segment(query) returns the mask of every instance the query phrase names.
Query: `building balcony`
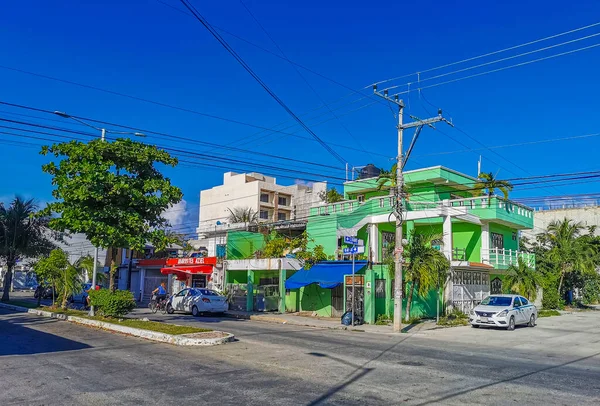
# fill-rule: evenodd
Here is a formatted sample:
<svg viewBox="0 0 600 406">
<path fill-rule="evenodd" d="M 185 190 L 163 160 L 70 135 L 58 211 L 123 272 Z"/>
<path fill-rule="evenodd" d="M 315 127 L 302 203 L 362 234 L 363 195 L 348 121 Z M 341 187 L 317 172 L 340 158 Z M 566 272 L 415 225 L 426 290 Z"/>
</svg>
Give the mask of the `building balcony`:
<svg viewBox="0 0 600 406">
<path fill-rule="evenodd" d="M 530 267 L 535 269 L 536 263 L 535 254 L 521 251 L 494 248 L 487 250 L 482 250 L 481 254 L 482 262 L 490 265 L 497 269 L 507 269 L 512 265 L 518 265 L 519 259 L 523 260 Z"/>
<path fill-rule="evenodd" d="M 460 218 L 491 221 L 509 226 L 516 229 L 533 229 L 533 209 L 509 200 L 505 200 L 494 196 L 490 200 L 487 196 L 472 198 L 437 201 L 426 201 L 422 202 L 407 200 L 405 206 L 407 212 L 405 220 L 421 219 L 441 217 L 447 215 Z M 377 196 L 362 202 L 351 200 L 343 201 L 332 204 L 321 205 L 310 209 L 310 216 L 335 215 L 343 229 L 352 227 L 366 217 L 379 216 L 384 220 L 376 222 L 389 222 L 388 215 L 392 213 L 395 200 L 394 196 Z"/>
</svg>

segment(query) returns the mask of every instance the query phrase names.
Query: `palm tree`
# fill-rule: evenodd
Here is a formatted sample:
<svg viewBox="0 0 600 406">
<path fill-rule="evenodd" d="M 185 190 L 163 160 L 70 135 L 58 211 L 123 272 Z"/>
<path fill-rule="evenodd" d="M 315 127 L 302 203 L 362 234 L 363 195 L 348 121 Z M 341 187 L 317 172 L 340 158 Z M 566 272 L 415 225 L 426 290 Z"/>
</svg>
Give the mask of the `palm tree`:
<svg viewBox="0 0 600 406">
<path fill-rule="evenodd" d="M 481 172 L 478 176 L 479 181 L 474 186 L 475 191 L 481 194 L 486 190 L 488 197 L 488 201 L 491 201 L 492 196 L 494 195 L 496 189 L 500 190 L 505 198 L 503 199 L 508 199 L 509 192 L 513 190 L 513 185 L 509 181 L 496 179 L 493 173 L 485 173 Z"/>
<path fill-rule="evenodd" d="M 4 288 L 1 301 L 9 301 L 9 294 L 12 281 L 13 269 L 17 261 L 24 258 L 36 258 L 44 254 L 49 254 L 55 244 L 49 239 L 51 233 L 48 227 L 48 218 L 36 216 L 36 206 L 33 199 L 25 200 L 17 196 L 8 207 L 0 203 L 0 257 L 6 265 L 7 270 L 4 276 Z"/>
<path fill-rule="evenodd" d="M 389 188 L 392 192 L 397 185 L 397 164 L 394 164 L 389 171 L 382 169 L 377 179 L 377 190 L 379 191 L 385 188 Z"/>
<path fill-rule="evenodd" d="M 558 294 L 560 295 L 564 279 L 566 274 L 576 271 L 584 273 L 591 273 L 595 271 L 595 252 L 588 239 L 583 238 L 582 232 L 586 229 L 580 222 L 576 223 L 566 218 L 560 221 L 555 220 L 549 224 L 542 240 L 546 242 L 548 248 L 547 257 L 549 261 L 557 266 L 560 274 L 558 288 Z"/>
<path fill-rule="evenodd" d="M 440 280 L 445 281 L 450 264 L 447 258 L 437 249 L 432 246 L 434 242 L 443 239 L 441 235 L 433 233 L 414 233 L 409 243 L 404 250 L 404 257 L 407 263 L 405 276 L 405 280 L 411 284 L 407 297 L 406 313 L 405 318 L 408 322 L 410 318 L 410 311 L 415 289 L 418 288 L 418 293 L 421 297 L 427 295 L 431 290 L 435 288 Z"/>
<path fill-rule="evenodd" d="M 540 287 L 542 280 L 541 274 L 531 267 L 520 257 L 517 264 L 513 264 L 508 268 L 507 273 L 504 279 L 504 284 L 507 290 L 526 297 L 533 302 L 536 298 L 538 289 Z"/>
<path fill-rule="evenodd" d="M 258 223 L 258 213 L 253 209 L 249 207 L 237 207 L 232 210 L 228 208 L 230 214 L 228 219 L 230 223 L 243 223 L 254 224 Z"/>
</svg>

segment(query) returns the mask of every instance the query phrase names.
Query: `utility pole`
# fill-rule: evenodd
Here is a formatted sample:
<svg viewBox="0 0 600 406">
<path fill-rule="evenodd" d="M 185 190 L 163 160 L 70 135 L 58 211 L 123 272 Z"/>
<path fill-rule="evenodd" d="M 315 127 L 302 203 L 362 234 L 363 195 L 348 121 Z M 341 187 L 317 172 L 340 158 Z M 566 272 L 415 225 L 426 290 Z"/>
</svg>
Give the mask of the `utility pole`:
<svg viewBox="0 0 600 406">
<path fill-rule="evenodd" d="M 397 126 L 398 148 L 398 154 L 396 158 L 396 188 L 394 192 L 395 198 L 395 204 L 393 209 L 393 213 L 396 219 L 395 244 L 394 301 L 394 305 L 393 328 L 394 332 L 401 332 L 402 326 L 403 266 L 403 227 L 404 198 L 405 200 L 403 170 L 422 129 L 426 125 L 433 127 L 433 123 L 442 121 L 452 125 L 451 122 L 442 117 L 442 111 L 438 110 L 438 117 L 421 120 L 414 117 L 415 121 L 407 124 L 403 124 L 403 116 L 404 104 L 397 94 L 389 96 L 386 88 L 382 92 L 378 92 L 377 85 L 373 85 L 374 94 L 398 106 L 398 122 Z M 405 157 L 404 155 L 403 144 L 403 129 L 416 128 L 414 135 Z"/>
</svg>

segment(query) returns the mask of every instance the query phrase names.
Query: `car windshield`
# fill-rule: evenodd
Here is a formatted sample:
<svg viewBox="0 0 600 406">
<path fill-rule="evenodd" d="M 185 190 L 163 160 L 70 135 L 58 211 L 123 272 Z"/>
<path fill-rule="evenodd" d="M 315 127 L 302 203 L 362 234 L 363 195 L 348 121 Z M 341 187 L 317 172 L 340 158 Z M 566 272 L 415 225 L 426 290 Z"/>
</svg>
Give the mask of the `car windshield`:
<svg viewBox="0 0 600 406">
<path fill-rule="evenodd" d="M 482 305 L 491 306 L 510 306 L 512 302 L 512 297 L 496 296 L 487 296 L 481 303 Z"/>
</svg>

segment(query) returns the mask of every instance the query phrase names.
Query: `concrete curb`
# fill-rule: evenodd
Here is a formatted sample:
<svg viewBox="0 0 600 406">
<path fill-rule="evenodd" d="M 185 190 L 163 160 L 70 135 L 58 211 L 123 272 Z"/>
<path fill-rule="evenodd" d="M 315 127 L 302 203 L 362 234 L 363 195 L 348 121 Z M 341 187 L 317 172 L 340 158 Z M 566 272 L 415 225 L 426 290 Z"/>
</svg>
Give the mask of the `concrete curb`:
<svg viewBox="0 0 600 406">
<path fill-rule="evenodd" d="M 207 338 L 195 337 L 195 334 L 190 334 L 174 335 L 147 330 L 117 325 L 117 324 L 94 320 L 73 316 L 68 316 L 63 314 L 0 303 L 0 308 L 5 308 L 29 313 L 44 317 L 55 318 L 61 320 L 70 322 L 81 325 L 89 326 L 155 341 L 167 343 L 180 346 L 210 346 L 224 344 L 234 340 L 234 334 L 222 332 L 226 337 L 214 338 Z"/>
</svg>

